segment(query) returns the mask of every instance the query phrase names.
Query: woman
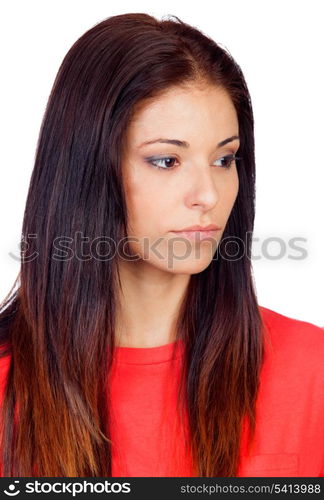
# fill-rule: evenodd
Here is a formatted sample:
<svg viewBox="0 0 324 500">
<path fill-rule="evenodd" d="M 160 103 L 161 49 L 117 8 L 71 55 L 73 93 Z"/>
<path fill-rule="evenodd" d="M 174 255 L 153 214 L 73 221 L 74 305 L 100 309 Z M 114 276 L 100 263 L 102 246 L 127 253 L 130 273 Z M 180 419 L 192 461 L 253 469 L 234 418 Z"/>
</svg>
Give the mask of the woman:
<svg viewBox="0 0 324 500">
<path fill-rule="evenodd" d="M 133 13 L 113 16 L 94 26 L 76 41 L 63 60 L 53 87 L 42 124 L 24 217 L 22 260 L 19 286 L 1 306 L 2 472 L 4 476 L 301 476 L 324 475 L 324 404 L 324 332 L 315 325 L 287 317 L 258 305 L 255 293 L 250 260 L 254 215 L 255 173 L 253 115 L 249 93 L 240 67 L 224 49 L 198 30 L 176 18 L 159 21 L 149 15 Z"/>
</svg>

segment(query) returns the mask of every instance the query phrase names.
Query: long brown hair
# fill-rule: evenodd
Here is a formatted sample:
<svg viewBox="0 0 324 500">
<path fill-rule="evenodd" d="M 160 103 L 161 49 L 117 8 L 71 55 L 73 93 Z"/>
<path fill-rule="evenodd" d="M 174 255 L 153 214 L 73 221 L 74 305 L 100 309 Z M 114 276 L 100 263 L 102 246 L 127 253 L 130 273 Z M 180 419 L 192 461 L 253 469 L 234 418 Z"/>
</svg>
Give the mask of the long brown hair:
<svg viewBox="0 0 324 500">
<path fill-rule="evenodd" d="M 231 98 L 238 116 L 240 140 L 238 173 L 239 191 L 215 258 L 203 272 L 192 275 L 179 317 L 177 335 L 184 340 L 185 347 L 181 386 L 190 424 L 190 442 L 197 476 L 236 476 L 243 418 L 248 418 L 251 441 L 255 430 L 255 405 L 263 356 L 262 321 L 256 298 L 251 267 L 251 243 L 254 220 L 255 188 L 254 125 L 250 96 L 242 71 L 229 52 L 197 29 L 173 16 L 160 20 L 143 13 L 130 13 L 110 17 L 92 27 L 75 42 L 61 64 L 50 95 L 41 127 L 23 221 L 22 242 L 28 242 L 28 256 L 23 249 L 18 288 L 3 301 L 0 317 L 0 342 L 3 356 L 10 354 L 11 358 L 2 411 L 2 459 L 4 476 L 102 476 L 111 476 L 111 440 L 109 436 L 109 399 L 104 388 L 108 386 L 114 346 L 114 331 L 118 274 L 115 258 L 73 258 L 77 247 L 74 236 L 79 233 L 90 243 L 103 235 L 116 244 L 126 235 L 127 216 L 121 171 L 121 155 L 126 128 L 136 104 L 143 99 L 152 99 L 173 86 L 204 81 L 225 89 Z M 63 257 L 56 252 L 56 238 L 63 235 L 71 245 Z M 226 241 L 226 257 L 222 251 L 222 241 Z"/>
</svg>

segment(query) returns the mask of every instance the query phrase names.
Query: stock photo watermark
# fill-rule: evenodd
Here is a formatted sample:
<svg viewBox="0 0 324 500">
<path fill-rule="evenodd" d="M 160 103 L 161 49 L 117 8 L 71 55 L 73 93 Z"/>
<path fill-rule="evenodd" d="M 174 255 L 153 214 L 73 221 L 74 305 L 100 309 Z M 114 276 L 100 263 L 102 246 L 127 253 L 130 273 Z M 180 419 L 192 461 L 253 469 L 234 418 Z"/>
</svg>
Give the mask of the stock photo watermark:
<svg viewBox="0 0 324 500">
<path fill-rule="evenodd" d="M 169 267 L 173 267 L 175 261 L 184 261 L 190 259 L 198 260 L 202 259 L 236 261 L 246 256 L 252 261 L 261 259 L 276 261 L 284 259 L 303 260 L 309 255 L 306 248 L 307 238 L 299 236 L 292 237 L 286 240 L 277 236 L 270 236 L 262 240 L 247 232 L 244 240 L 236 236 L 226 236 L 218 240 L 212 237 L 201 239 L 198 231 L 194 238 L 179 237 L 160 237 L 154 240 L 146 236 L 141 238 L 125 237 L 116 242 L 112 237 L 100 236 L 91 240 L 80 231 L 76 231 L 75 238 L 64 236 L 58 236 L 53 241 L 50 256 L 55 261 L 68 261 L 75 259 L 83 262 L 91 260 L 108 261 L 116 258 L 133 261 L 156 259 L 166 261 Z M 25 263 L 32 262 L 38 258 L 43 247 L 38 243 L 37 234 L 29 234 L 20 241 L 20 255 L 9 252 L 9 256 L 15 260 Z M 251 241 L 252 251 L 247 255 L 247 249 Z"/>
</svg>

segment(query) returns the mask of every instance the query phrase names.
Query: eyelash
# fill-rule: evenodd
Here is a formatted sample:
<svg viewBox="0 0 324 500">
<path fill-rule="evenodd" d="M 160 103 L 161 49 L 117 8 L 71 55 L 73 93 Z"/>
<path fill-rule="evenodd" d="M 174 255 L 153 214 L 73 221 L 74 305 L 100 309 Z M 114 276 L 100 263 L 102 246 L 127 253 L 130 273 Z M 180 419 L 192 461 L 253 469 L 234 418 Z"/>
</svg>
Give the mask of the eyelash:
<svg viewBox="0 0 324 500">
<path fill-rule="evenodd" d="M 175 166 L 169 167 L 162 167 L 154 164 L 154 162 L 157 162 L 172 159 L 172 160 L 176 160 L 178 159 L 172 156 L 164 156 L 166 157 L 154 158 L 156 157 L 150 158 L 146 158 L 145 160 L 151 165 L 155 168 L 162 170 L 171 170 L 175 168 Z M 235 154 L 231 154 L 222 157 L 215 161 L 217 161 L 225 159 L 227 160 L 227 165 L 220 167 L 226 170 L 230 169 L 231 165 L 233 161 L 241 160 L 243 158 L 239 157 L 238 158 Z"/>
</svg>

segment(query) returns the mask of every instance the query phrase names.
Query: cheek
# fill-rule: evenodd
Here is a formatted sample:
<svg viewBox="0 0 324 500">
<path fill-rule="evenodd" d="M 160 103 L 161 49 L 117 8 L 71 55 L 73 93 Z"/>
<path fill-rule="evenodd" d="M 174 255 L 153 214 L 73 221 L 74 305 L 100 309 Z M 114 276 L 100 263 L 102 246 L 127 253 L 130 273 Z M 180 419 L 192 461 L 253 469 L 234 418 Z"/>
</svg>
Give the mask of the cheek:
<svg viewBox="0 0 324 500">
<path fill-rule="evenodd" d="M 146 234 L 149 235 L 157 232 L 159 227 L 163 221 L 160 216 L 166 217 L 168 202 L 166 196 L 167 194 L 161 185 L 161 182 L 150 182 L 149 175 L 144 182 L 138 182 L 134 179 L 130 182 L 128 184 L 126 191 L 126 199 L 130 226 L 135 233 L 142 236 Z"/>
<path fill-rule="evenodd" d="M 234 204 L 237 197 L 238 192 L 239 188 L 239 179 L 238 174 L 236 168 L 233 172 L 233 176 L 227 190 L 225 195 L 227 204 L 228 205 L 232 207 Z"/>
<path fill-rule="evenodd" d="M 222 209 L 224 220 L 228 219 L 233 207 L 238 194 L 239 188 L 239 179 L 236 171 L 231 179 L 224 187 L 221 196 L 221 201 L 220 205 Z"/>
</svg>

